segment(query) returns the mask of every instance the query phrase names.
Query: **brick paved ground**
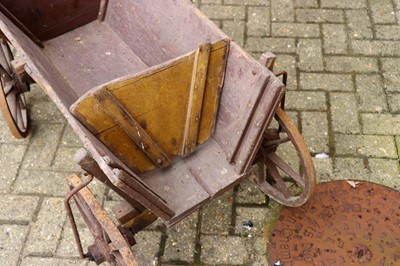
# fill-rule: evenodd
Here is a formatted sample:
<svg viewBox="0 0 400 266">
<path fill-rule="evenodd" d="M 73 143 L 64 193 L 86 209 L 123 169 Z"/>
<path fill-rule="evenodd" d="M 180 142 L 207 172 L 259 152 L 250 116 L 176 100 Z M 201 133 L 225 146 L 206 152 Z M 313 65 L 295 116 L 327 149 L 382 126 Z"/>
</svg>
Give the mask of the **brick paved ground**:
<svg viewBox="0 0 400 266">
<path fill-rule="evenodd" d="M 350 178 L 372 181 L 400 190 L 399 156 L 400 144 L 400 0 L 198 0 L 196 4 L 218 25 L 257 58 L 264 51 L 272 51 L 278 55 L 277 68 L 288 70 L 290 76 L 287 100 L 287 109 L 298 125 L 312 154 L 327 153 L 330 157 L 326 159 L 314 159 L 319 181 Z M 64 177 L 79 170 L 72 162 L 72 157 L 81 144 L 59 112 L 43 93 L 35 87 L 28 97 L 32 122 L 31 136 L 21 141 L 12 138 L 6 128 L 4 121 L 0 118 L 0 194 L 0 265 L 94 265 L 78 259 L 71 233 L 62 204 L 63 195 L 67 192 Z M 138 235 L 138 244 L 134 249 L 142 265 L 266 265 L 266 232 L 279 207 L 276 203 L 271 202 L 250 183 L 245 182 L 171 229 L 166 229 L 160 222 Z M 97 183 L 92 188 L 107 208 L 119 200 L 112 192 Z M 240 225 L 246 220 L 251 220 L 255 225 L 250 238 Z M 80 220 L 84 243 L 89 243 L 91 239 Z"/>
</svg>

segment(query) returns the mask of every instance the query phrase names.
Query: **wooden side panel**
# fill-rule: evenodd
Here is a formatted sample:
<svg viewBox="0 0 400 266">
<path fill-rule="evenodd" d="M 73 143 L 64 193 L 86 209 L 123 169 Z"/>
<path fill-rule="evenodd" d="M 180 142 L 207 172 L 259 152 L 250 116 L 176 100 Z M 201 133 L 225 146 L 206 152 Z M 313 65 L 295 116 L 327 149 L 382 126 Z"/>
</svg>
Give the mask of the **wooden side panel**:
<svg viewBox="0 0 400 266">
<path fill-rule="evenodd" d="M 275 113 L 275 109 L 279 104 L 284 92 L 284 87 L 280 80 L 275 77 L 271 77 L 267 85 L 263 90 L 263 94 L 259 102 L 253 115 L 248 120 L 249 122 L 247 127 L 245 128 L 240 145 L 233 160 L 236 162 L 235 167 L 236 172 L 243 173 L 248 172 L 257 153 L 263 139 L 263 135 L 270 123 Z"/>
<path fill-rule="evenodd" d="M 44 0 L 0 0 L 1 5 L 2 4 L 37 37 L 42 40 L 46 40 L 62 34 L 68 31 L 88 23 L 96 19 L 98 15 L 100 2 L 102 0 L 87 0 L 83 1 L 69 0 L 48 1 Z"/>
<path fill-rule="evenodd" d="M 195 7 L 190 1 L 186 0 L 114 0 L 109 2 L 105 22 L 111 26 L 133 51 L 137 52 L 146 64 L 152 66 L 159 64 L 190 52 L 196 49 L 198 45 L 207 41 L 214 42 L 227 36 L 210 21 L 199 11 Z"/>
<path fill-rule="evenodd" d="M 95 92 L 104 88 L 109 90 L 122 107 L 130 114 L 166 154 L 170 158 L 181 155 L 184 137 L 192 80 L 192 74 L 194 66 L 195 53 L 192 53 L 140 74 L 115 81 L 94 90 L 83 97 L 75 104 L 71 108 L 72 113 L 85 125 L 118 157 L 129 167 L 138 173 L 154 169 L 156 166 L 128 136 L 124 130 L 119 126 L 111 116 L 102 110 L 101 106 L 93 99 Z M 197 143 L 201 143 L 210 137 L 214 124 L 222 82 L 228 44 L 228 40 L 222 40 L 212 45 L 209 60 L 207 80 L 204 95 L 204 101 L 206 105 L 202 107 L 202 117 L 200 117 L 199 134 L 201 138 Z"/>
<path fill-rule="evenodd" d="M 249 57 L 249 55 L 234 43 L 232 43 L 229 54 L 225 76 L 224 88 L 221 94 L 220 108 L 218 113 L 217 122 L 214 138 L 221 146 L 225 152 L 229 161 L 237 164 L 242 162 L 234 161 L 236 153 L 243 139 L 244 132 L 248 125 L 249 121 L 257 106 L 264 91 L 263 91 L 272 73 Z"/>
</svg>

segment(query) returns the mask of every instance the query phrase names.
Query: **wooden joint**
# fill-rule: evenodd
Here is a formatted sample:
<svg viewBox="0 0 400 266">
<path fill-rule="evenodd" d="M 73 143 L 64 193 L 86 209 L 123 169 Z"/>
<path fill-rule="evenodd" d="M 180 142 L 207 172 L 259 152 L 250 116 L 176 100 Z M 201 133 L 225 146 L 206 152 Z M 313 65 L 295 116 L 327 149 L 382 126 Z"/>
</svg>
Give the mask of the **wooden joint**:
<svg viewBox="0 0 400 266">
<path fill-rule="evenodd" d="M 11 63 L 12 67 L 18 75 L 22 75 L 26 73 L 25 67 L 26 63 L 26 61 L 21 58 L 17 58 L 11 61 Z"/>
</svg>

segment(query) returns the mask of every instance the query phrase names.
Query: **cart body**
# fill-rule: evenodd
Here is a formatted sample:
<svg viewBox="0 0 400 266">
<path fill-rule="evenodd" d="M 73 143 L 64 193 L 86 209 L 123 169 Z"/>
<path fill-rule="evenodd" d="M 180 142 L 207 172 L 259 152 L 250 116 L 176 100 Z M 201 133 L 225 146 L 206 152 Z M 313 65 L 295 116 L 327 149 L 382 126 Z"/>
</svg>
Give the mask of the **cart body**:
<svg viewBox="0 0 400 266">
<path fill-rule="evenodd" d="M 284 84 L 264 65 L 254 59 L 203 15 L 189 0 L 124 0 L 94 1 L 54 1 L 59 4 L 53 7 L 46 1 L 4 1 L 0 1 L 3 10 L 0 14 L 0 30 L 19 53 L 19 66 L 42 88 L 61 111 L 84 144 L 85 150 L 77 154 L 77 161 L 82 168 L 108 185 L 138 210 L 142 206 L 164 220 L 167 225 L 175 224 L 211 200 L 234 186 L 249 176 L 254 162 L 265 138 L 266 131 L 280 106 L 285 90 Z M 304 202 L 311 192 L 315 181 L 315 173 L 308 169 L 308 177 L 299 182 L 308 190 L 300 201 Z M 297 152 L 305 153 L 303 145 Z"/>
</svg>

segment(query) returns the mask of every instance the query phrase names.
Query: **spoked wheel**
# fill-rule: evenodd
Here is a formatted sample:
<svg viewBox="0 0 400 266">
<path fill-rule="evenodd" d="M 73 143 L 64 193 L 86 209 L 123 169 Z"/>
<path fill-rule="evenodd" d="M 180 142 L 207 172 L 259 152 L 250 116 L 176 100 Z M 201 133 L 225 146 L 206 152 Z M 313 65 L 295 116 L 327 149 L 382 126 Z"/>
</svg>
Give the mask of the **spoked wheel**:
<svg viewBox="0 0 400 266">
<path fill-rule="evenodd" d="M 82 257 L 92 260 L 98 265 L 104 262 L 108 262 L 110 265 L 121 266 L 135 266 L 137 263 L 131 250 L 130 246 L 134 244 L 133 236 L 129 236 L 129 239 L 126 238 L 126 231 L 123 235 L 119 229 L 114 223 L 92 193 L 81 180 L 78 176 L 72 175 L 67 178 L 71 189 L 75 189 L 70 196 L 73 197 L 78 209 L 94 238 L 94 242 L 93 245 L 89 246 L 89 253 L 83 254 L 81 243 L 79 239 L 79 234 L 77 233 L 76 224 L 74 219 L 68 202 L 70 197 L 67 196 L 66 201 L 67 212 L 70 218 L 71 223 L 81 256 Z"/>
<path fill-rule="evenodd" d="M 11 132 L 15 137 L 20 139 L 26 137 L 28 133 L 28 118 L 26 101 L 24 95 L 29 89 L 29 85 L 21 80 L 21 77 L 15 71 L 11 63 L 14 58 L 9 45 L 6 39 L 0 35 L 0 85 L 1 89 L 0 96 L 0 108 L 6 122 Z"/>
<path fill-rule="evenodd" d="M 255 172 L 259 188 L 270 197 L 280 203 L 287 206 L 296 207 L 304 204 L 311 195 L 314 189 L 316 181 L 316 176 L 314 167 L 311 156 L 305 143 L 299 132 L 286 113 L 278 106 L 275 116 L 276 125 L 272 125 L 265 133 L 263 142 L 256 159 L 257 166 Z"/>
</svg>

